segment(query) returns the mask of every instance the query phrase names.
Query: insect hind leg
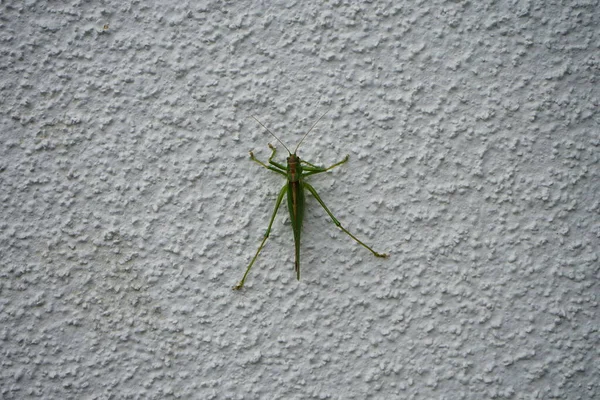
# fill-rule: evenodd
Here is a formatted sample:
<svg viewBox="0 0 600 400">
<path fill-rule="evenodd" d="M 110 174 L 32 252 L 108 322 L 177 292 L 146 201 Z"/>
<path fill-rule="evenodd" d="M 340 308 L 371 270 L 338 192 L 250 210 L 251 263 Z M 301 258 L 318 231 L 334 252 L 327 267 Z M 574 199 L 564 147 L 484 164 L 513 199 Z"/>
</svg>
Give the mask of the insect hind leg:
<svg viewBox="0 0 600 400">
<path fill-rule="evenodd" d="M 348 235 L 358 243 L 367 249 L 377 257 L 386 258 L 390 255 L 383 253 L 379 253 L 375 251 L 370 247 L 354 236 L 354 235 L 344 228 L 331 212 L 322 200 L 314 188 L 308 183 L 304 182 L 304 187 L 310 191 L 311 193 L 331 218 L 335 225 Z"/>
<path fill-rule="evenodd" d="M 256 260 L 260 252 L 264 246 L 266 241 L 269 236 L 273 223 L 284 196 L 287 190 L 287 183 L 280 191 L 276 203 L 275 208 L 272 215 L 267 229 L 264 235 L 264 237 L 259 247 L 249 265 L 241 281 L 237 285 L 232 288 L 235 290 L 241 290 L 245 282 L 247 276 L 249 272 Z"/>
</svg>

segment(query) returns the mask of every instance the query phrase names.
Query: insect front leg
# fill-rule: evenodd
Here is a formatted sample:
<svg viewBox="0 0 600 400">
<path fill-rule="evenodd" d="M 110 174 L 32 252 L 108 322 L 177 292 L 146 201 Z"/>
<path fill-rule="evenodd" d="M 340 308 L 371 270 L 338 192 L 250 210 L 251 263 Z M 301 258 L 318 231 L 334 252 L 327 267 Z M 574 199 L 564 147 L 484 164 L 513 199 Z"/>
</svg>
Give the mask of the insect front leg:
<svg viewBox="0 0 600 400">
<path fill-rule="evenodd" d="M 280 191 L 276 203 L 274 211 L 272 215 L 267 229 L 264 235 L 264 237 L 259 247 L 249 265 L 241 281 L 237 285 L 232 288 L 235 290 L 240 290 L 243 286 L 247 276 L 250 270 L 257 258 L 260 252 L 264 246 L 266 241 L 269 236 L 273 223 L 284 196 L 287 190 L 288 185 L 286 183 Z"/>
<path fill-rule="evenodd" d="M 354 236 L 354 235 L 344 228 L 338 220 L 334 216 L 322 200 L 314 188 L 308 183 L 304 182 L 304 187 L 310 191 L 311 193 L 331 218 L 335 225 L 361 245 L 373 253 L 376 257 L 387 258 L 389 254 L 375 252 L 372 248 L 367 245 Z"/>
<path fill-rule="evenodd" d="M 284 171 L 286 171 L 286 167 L 283 165 L 272 160 L 275 156 L 276 152 L 276 148 L 270 144 L 268 144 L 269 147 L 272 151 L 271 155 L 268 160 L 269 164 L 270 164 Z"/>
</svg>

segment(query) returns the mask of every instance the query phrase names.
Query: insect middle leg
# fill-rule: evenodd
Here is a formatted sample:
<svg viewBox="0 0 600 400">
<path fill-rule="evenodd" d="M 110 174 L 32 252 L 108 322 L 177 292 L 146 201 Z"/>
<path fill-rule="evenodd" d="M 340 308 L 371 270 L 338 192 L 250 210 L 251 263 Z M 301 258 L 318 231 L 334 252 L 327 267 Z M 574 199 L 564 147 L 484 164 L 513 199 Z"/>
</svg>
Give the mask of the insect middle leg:
<svg viewBox="0 0 600 400">
<path fill-rule="evenodd" d="M 354 235 L 344 228 L 338 220 L 334 216 L 322 200 L 314 188 L 308 183 L 304 182 L 304 187 L 310 191 L 311 193 L 331 218 L 335 225 L 339 227 L 341 230 L 347 234 L 358 243 L 373 253 L 376 257 L 387 258 L 389 254 L 375 252 L 372 248 L 367 245 L 354 236 Z"/>
<path fill-rule="evenodd" d="M 251 160 L 257 163 L 263 167 L 272 171 L 276 172 L 285 176 L 287 176 L 285 167 L 279 164 L 272 161 L 271 159 L 274 157 L 275 153 L 275 148 L 274 148 L 270 146 L 273 150 L 271 157 L 269 159 L 269 163 L 272 165 L 267 165 L 255 157 L 252 151 L 249 152 Z"/>
<path fill-rule="evenodd" d="M 269 236 L 273 223 L 284 196 L 287 191 L 288 186 L 286 183 L 280 191 L 276 203 L 275 208 L 272 215 L 267 229 L 264 235 L 264 237 L 255 255 L 251 261 L 241 281 L 237 285 L 233 287 L 234 290 L 238 290 L 242 288 L 249 272 L 257 258 L 260 252 L 264 246 L 266 241 Z"/>
<path fill-rule="evenodd" d="M 347 156 L 342 160 L 326 168 L 324 167 L 320 167 L 303 160 L 302 162 L 308 165 L 308 166 L 303 168 L 303 169 L 308 172 L 303 173 L 303 176 L 308 176 L 328 171 L 348 161 L 349 157 L 349 155 L 345 155 Z"/>
</svg>

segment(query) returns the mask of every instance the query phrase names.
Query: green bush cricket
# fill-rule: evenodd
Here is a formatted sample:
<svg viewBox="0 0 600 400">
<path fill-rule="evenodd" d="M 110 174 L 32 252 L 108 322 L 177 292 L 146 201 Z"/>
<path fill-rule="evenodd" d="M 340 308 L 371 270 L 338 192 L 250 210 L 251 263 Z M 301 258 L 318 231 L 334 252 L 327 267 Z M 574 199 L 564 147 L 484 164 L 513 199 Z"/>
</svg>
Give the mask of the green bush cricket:
<svg viewBox="0 0 600 400">
<path fill-rule="evenodd" d="M 292 154 L 281 140 L 256 118 L 252 117 L 288 151 L 287 167 L 273 160 L 277 149 L 269 143 L 269 147 L 272 151 L 271 155 L 268 160 L 268 165 L 259 160 L 250 152 L 251 160 L 268 169 L 286 177 L 287 183 L 283 186 L 278 195 L 273 213 L 263 239 L 259 247 L 245 272 L 242 279 L 233 289 L 238 290 L 242 288 L 249 272 L 255 262 L 269 235 L 275 218 L 283 199 L 286 194 L 289 213 L 294 236 L 295 250 L 295 262 L 294 266 L 297 279 L 300 280 L 300 242 L 305 202 L 304 189 L 308 190 L 328 214 L 336 226 L 377 257 L 387 258 L 389 254 L 378 253 L 357 238 L 340 224 L 311 185 L 303 180 L 307 177 L 328 171 L 348 161 L 348 155 L 342 160 L 326 168 L 317 166 L 299 158 L 296 153 L 300 145 L 312 130 L 327 113 L 326 111 L 313 125 L 297 144 Z"/>
</svg>

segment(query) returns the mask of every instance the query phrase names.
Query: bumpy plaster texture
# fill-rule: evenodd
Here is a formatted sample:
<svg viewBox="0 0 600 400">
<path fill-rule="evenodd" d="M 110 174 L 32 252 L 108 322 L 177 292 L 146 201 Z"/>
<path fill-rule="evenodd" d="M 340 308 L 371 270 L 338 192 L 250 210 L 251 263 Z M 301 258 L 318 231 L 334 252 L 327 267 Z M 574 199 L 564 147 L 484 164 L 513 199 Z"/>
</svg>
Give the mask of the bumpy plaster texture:
<svg viewBox="0 0 600 400">
<path fill-rule="evenodd" d="M 600 399 L 598 295 L 600 226 L 599 132 L 600 8 L 597 1 L 538 2 L 534 1 L 306 2 L 186 1 L 6 1 L 0 3 L 0 398 L 6 399 L 397 399 Z M 391 253 L 389 260 L 377 259 L 333 226 L 315 200 L 309 196 L 302 248 L 302 281 L 294 280 L 292 232 L 285 209 L 276 220 L 274 230 L 243 291 L 232 291 L 260 242 L 283 178 L 249 161 L 249 149 L 263 160 L 269 156 L 268 142 L 282 147 L 249 117 L 255 115 L 290 146 L 329 108 L 329 112 L 298 151 L 301 157 L 324 166 L 350 154 L 349 163 L 310 180 L 341 222 L 378 250 Z"/>
</svg>

